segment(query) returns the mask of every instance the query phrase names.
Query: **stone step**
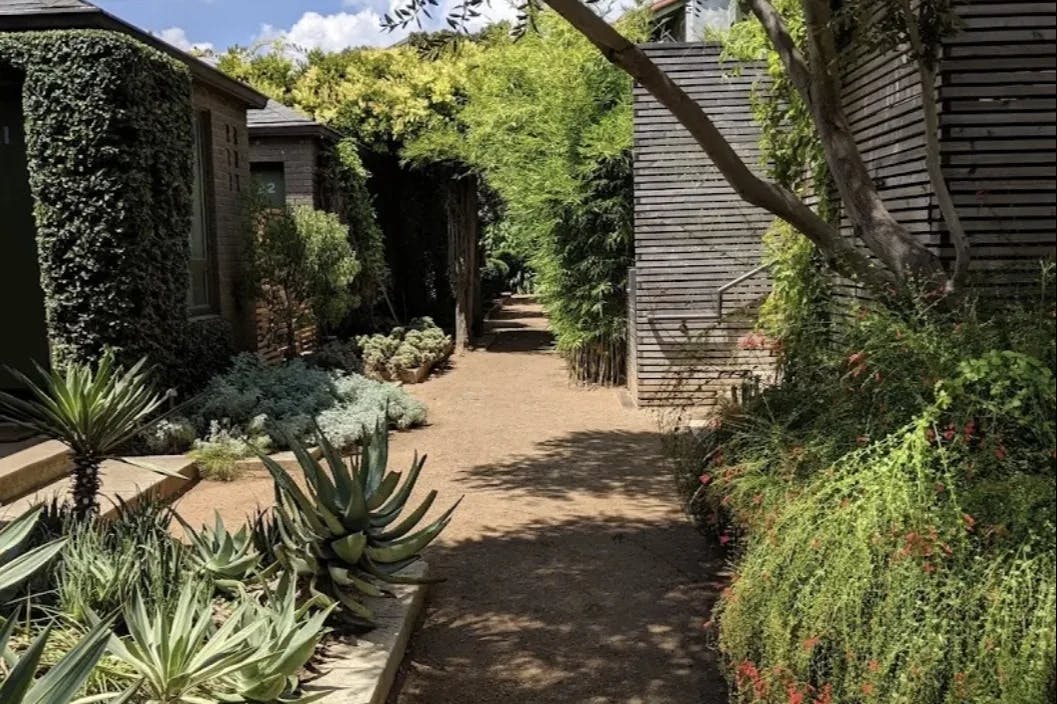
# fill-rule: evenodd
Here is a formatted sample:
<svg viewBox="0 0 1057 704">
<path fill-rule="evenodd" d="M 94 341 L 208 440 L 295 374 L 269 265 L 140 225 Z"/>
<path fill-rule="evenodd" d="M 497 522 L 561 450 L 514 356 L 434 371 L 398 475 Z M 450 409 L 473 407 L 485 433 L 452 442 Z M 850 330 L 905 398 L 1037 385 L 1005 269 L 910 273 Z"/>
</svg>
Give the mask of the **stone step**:
<svg viewBox="0 0 1057 704">
<path fill-rule="evenodd" d="M 180 475 L 176 477 L 162 474 L 118 460 L 106 460 L 102 466 L 102 484 L 100 492 L 101 515 L 111 517 L 115 515 L 121 502 L 131 505 L 148 497 L 165 498 L 175 497 L 186 491 L 198 481 L 198 470 L 193 461 L 184 455 L 167 455 L 131 458 L 139 463 L 152 465 Z M 73 480 L 65 473 L 62 477 L 32 493 L 0 506 L 0 524 L 11 520 L 35 505 L 69 497 Z"/>
<path fill-rule="evenodd" d="M 0 505 L 9 503 L 45 487 L 64 477 L 70 469 L 70 460 L 68 448 L 58 441 L 48 440 L 30 445 L 0 458 Z"/>
</svg>

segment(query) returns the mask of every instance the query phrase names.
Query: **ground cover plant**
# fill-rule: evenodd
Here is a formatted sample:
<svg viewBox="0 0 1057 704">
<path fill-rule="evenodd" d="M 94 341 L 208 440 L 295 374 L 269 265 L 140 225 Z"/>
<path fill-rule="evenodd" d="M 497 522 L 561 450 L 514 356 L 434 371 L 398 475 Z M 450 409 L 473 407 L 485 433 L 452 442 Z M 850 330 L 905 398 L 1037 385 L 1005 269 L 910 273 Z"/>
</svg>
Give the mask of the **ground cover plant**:
<svg viewBox="0 0 1057 704">
<path fill-rule="evenodd" d="M 402 430 L 423 424 L 426 419 L 426 407 L 398 386 L 298 359 L 269 365 L 250 353 L 236 356 L 226 373 L 214 377 L 181 417 L 171 417 L 147 429 L 145 440 L 152 449 L 173 452 L 189 451 L 207 477 L 228 480 L 238 477 L 238 460 L 263 452 L 289 450 L 291 441 L 311 443 L 317 426 L 333 444 L 341 448 L 351 448 L 379 425 Z"/>
<path fill-rule="evenodd" d="M 1053 281 L 1050 277 L 1037 301 L 991 314 L 968 307 L 949 314 L 926 308 L 901 313 L 865 307 L 849 318 L 835 318 L 799 340 L 815 366 L 795 366 L 796 374 L 739 406 L 728 406 L 708 430 L 693 437 L 683 434 L 677 479 L 701 525 L 734 550 L 733 579 L 716 608 L 714 624 L 738 702 L 1039 702 L 1054 698 L 1057 589 L 1055 550 L 1055 339 Z M 795 358 L 796 345 L 782 353 Z"/>
</svg>

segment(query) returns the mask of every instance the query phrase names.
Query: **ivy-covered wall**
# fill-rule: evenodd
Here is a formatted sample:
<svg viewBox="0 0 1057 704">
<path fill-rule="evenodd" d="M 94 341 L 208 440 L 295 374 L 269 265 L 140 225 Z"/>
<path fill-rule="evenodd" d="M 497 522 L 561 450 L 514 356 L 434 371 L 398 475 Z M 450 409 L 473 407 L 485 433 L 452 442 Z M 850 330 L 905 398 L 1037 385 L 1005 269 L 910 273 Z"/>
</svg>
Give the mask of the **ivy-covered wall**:
<svg viewBox="0 0 1057 704">
<path fill-rule="evenodd" d="M 186 67 L 125 35 L 101 30 L 0 33 L 0 66 L 13 68 L 24 76 L 23 98 L 30 186 L 34 200 L 38 250 L 53 364 L 95 358 L 104 347 L 116 347 L 127 361 L 147 354 L 169 382 L 179 378 L 179 364 L 187 338 L 188 234 L 190 230 L 192 174 L 191 77 Z"/>
</svg>

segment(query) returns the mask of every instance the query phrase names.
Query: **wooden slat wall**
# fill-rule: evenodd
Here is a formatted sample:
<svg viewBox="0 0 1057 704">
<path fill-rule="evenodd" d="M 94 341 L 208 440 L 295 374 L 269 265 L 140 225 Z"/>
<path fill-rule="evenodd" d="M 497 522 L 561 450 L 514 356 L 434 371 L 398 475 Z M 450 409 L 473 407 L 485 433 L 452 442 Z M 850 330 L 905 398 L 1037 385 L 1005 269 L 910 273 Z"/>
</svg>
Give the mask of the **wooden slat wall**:
<svg viewBox="0 0 1057 704">
<path fill-rule="evenodd" d="M 634 355 L 629 386 L 639 405 L 675 406 L 711 404 L 748 374 L 773 374 L 767 354 L 738 349 L 738 340 L 752 328 L 754 315 L 750 313 L 728 321 L 688 321 L 683 329 L 678 321 L 651 322 L 649 316 L 656 313 L 704 312 L 714 310 L 713 290 L 760 264 L 762 235 L 773 219 L 767 212 L 744 204 L 684 128 L 645 91 L 636 86 L 634 108 L 635 132 L 635 234 L 636 258 L 631 323 Z M 732 66 L 720 63 L 718 46 L 699 43 L 648 44 L 643 48 L 692 97 L 706 104 L 717 125 L 750 167 L 759 165 L 758 130 L 750 114 L 751 86 L 762 76 L 751 66 L 732 76 Z M 765 275 L 730 290 L 724 302 L 726 312 L 755 304 L 770 288 Z"/>
<path fill-rule="evenodd" d="M 1039 261 L 1054 256 L 1057 215 L 1055 209 L 1055 122 L 1055 86 L 1057 2 L 965 2 L 956 8 L 964 23 L 960 33 L 945 40 L 937 84 L 941 127 L 941 147 L 945 175 L 973 248 L 972 277 L 980 294 L 1003 300 L 1038 282 Z M 920 89 L 915 65 L 895 50 L 885 56 L 848 55 L 844 81 L 844 103 L 861 151 L 888 207 L 905 226 L 948 259 L 954 256 L 924 165 L 924 137 Z M 850 222 L 841 223 L 848 237 L 852 236 Z"/>
<path fill-rule="evenodd" d="M 1037 284 L 1040 260 L 1054 256 L 1057 227 L 1057 117 L 1057 73 L 1057 2 L 1006 2 L 991 0 L 963 3 L 957 10 L 963 21 L 962 31 L 945 42 L 940 69 L 941 133 L 945 175 L 973 248 L 972 272 L 980 288 L 1005 297 Z M 940 213 L 934 206 L 931 213 L 944 255 L 953 257 Z"/>
</svg>

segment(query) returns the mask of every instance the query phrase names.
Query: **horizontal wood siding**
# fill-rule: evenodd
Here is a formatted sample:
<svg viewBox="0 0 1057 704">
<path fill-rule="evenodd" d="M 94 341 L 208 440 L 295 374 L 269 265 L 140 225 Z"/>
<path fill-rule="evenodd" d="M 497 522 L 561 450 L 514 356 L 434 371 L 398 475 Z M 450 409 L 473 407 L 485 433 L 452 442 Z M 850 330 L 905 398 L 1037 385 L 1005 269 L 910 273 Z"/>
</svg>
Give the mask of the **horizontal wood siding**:
<svg viewBox="0 0 1057 704">
<path fill-rule="evenodd" d="M 957 8 L 963 22 L 961 33 L 945 42 L 939 73 L 942 150 L 945 176 L 972 244 L 974 280 L 985 292 L 1006 296 L 1037 285 L 1040 260 L 1054 257 L 1057 226 L 1057 118 L 1057 82 L 1054 75 L 1057 68 L 1057 2 L 967 2 Z M 934 207 L 932 216 L 945 258 L 953 256 L 941 214 Z"/>
<path fill-rule="evenodd" d="M 635 269 L 631 326 L 633 360 L 630 365 L 629 389 L 640 405 L 674 406 L 709 405 L 753 374 L 772 374 L 768 355 L 739 349 L 738 340 L 752 328 L 755 316 L 751 311 L 771 285 L 764 275 L 731 289 L 725 297 L 724 311 L 749 310 L 726 320 L 650 321 L 652 315 L 679 313 L 700 314 L 715 311 L 714 291 L 740 274 L 757 267 L 761 259 L 761 236 L 773 219 L 767 212 L 743 203 L 687 131 L 641 87 L 634 88 Z M 762 77 L 758 69 L 744 66 L 739 72 L 719 60 L 720 49 L 712 44 L 646 44 L 645 51 L 693 98 L 702 102 L 718 127 L 750 167 L 760 165 L 759 132 L 750 112 L 751 86 Z"/>
<path fill-rule="evenodd" d="M 1038 281 L 1039 261 L 1054 256 L 1057 221 L 1055 214 L 1055 103 L 1055 34 L 1057 2 L 1000 2 L 964 2 L 956 8 L 964 24 L 959 32 L 944 41 L 936 89 L 939 101 L 941 151 L 946 179 L 972 245 L 972 277 L 977 291 L 988 297 L 1006 299 Z M 954 254 L 926 172 L 921 94 L 916 65 L 898 50 L 874 57 L 853 49 L 845 57 L 843 96 L 848 117 L 865 160 L 887 206 L 904 226 L 949 261 Z M 841 224 L 847 237 L 854 237 L 846 217 Z M 844 292 L 851 297 L 860 293 L 845 284 Z"/>
</svg>

